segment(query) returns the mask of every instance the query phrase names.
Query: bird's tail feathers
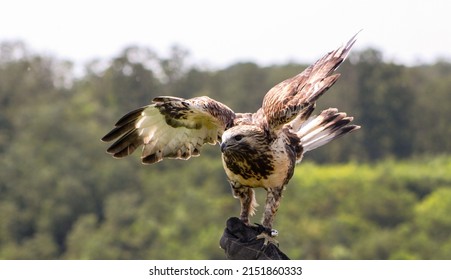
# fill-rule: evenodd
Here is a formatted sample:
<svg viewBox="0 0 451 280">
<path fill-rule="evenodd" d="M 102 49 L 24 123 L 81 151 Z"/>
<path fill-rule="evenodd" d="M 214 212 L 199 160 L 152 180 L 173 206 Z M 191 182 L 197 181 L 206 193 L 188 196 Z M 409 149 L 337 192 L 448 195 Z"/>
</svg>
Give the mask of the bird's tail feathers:
<svg viewBox="0 0 451 280">
<path fill-rule="evenodd" d="M 353 119 L 352 117 L 347 117 L 346 113 L 340 112 L 335 108 L 330 108 L 323 111 L 317 116 L 310 117 L 309 119 L 304 122 L 296 133 L 300 139 L 300 144 L 302 145 L 304 153 L 313 150 L 330 142 L 335 139 L 336 139 L 345 134 L 360 128 L 360 126 L 350 124 Z"/>
</svg>

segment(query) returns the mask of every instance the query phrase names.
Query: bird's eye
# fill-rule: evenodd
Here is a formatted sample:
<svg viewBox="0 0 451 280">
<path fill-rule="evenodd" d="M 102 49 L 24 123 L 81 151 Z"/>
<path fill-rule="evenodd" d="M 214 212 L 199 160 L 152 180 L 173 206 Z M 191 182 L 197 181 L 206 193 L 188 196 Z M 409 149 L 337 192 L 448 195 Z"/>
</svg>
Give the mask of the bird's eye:
<svg viewBox="0 0 451 280">
<path fill-rule="evenodd" d="M 235 137 L 234 135 L 234 140 L 238 141 L 242 140 L 243 136 L 241 135 L 236 135 Z"/>
</svg>

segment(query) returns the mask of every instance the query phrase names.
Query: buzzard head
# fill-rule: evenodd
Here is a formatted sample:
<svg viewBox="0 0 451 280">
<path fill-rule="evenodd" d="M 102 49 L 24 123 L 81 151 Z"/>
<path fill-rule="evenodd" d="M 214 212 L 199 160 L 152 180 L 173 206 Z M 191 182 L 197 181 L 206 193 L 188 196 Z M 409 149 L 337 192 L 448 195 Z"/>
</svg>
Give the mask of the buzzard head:
<svg viewBox="0 0 451 280">
<path fill-rule="evenodd" d="M 252 125 L 242 125 L 233 127 L 225 131 L 222 136 L 221 149 L 222 153 L 247 153 L 253 150 L 259 150 L 263 148 L 268 144 L 265 136 L 265 132 L 260 127 Z"/>
</svg>

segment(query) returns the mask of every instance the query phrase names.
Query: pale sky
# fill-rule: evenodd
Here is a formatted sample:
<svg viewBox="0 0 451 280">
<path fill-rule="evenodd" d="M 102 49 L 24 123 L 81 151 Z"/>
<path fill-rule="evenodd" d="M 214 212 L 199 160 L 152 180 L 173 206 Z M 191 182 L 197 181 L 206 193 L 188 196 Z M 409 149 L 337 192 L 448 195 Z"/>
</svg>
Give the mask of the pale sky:
<svg viewBox="0 0 451 280">
<path fill-rule="evenodd" d="M 348 0 L 315 0 L 301 1 L 277 0 L 273 1 L 239 0 L 218 1 L 184 0 L 162 0 L 158 1 L 122 0 L 80 0 L 76 1 L 46 0 L 32 1 L 21 0 L 2 1 L 0 12 L 0 41 L 11 40 L 24 40 L 32 50 L 83 64 L 94 58 L 109 58 L 119 53 L 124 47 L 134 44 L 150 47 L 162 56 L 167 54 L 171 45 L 178 44 L 190 51 L 190 57 L 198 63 L 222 68 L 238 61 L 253 61 L 261 64 L 284 63 L 291 61 L 302 62 L 312 62 L 328 51 L 340 45 L 361 29 L 355 49 L 363 49 L 370 46 L 382 51 L 386 59 L 402 63 L 432 62 L 438 58 L 451 59 L 451 0 L 371 0 L 352 1 Z"/>
</svg>

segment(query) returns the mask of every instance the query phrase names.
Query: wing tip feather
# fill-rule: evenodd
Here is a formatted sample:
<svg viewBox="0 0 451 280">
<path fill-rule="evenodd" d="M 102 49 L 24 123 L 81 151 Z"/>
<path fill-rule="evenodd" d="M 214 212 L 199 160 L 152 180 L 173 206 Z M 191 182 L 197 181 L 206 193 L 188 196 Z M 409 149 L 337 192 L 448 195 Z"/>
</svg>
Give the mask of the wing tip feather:
<svg viewBox="0 0 451 280">
<path fill-rule="evenodd" d="M 342 59 L 344 61 L 352 48 L 357 40 L 357 36 L 364 30 L 362 29 L 359 30 L 359 31 L 350 38 L 346 44 L 343 44 L 341 48 L 339 48 L 340 53 L 339 55 Z"/>
</svg>

